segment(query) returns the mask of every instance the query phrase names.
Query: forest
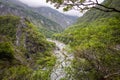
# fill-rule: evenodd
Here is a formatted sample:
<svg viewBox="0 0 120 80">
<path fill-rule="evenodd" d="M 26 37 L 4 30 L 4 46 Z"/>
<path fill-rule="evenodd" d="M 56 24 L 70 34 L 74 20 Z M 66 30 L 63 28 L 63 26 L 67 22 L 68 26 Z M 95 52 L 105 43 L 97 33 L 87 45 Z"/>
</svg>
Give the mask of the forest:
<svg viewBox="0 0 120 80">
<path fill-rule="evenodd" d="M 120 80 L 120 0 L 105 0 L 101 3 L 98 2 L 98 0 L 47 0 L 46 4 L 47 3 L 51 3 L 50 5 L 54 4 L 54 5 L 58 10 L 62 5 L 64 11 L 69 11 L 74 8 L 78 7 L 79 13 L 84 12 L 83 16 L 79 17 L 67 15 L 56 11 L 46 7 L 42 9 L 31 7 L 17 0 L 11 0 L 7 1 L 1 0 L 0 3 L 0 80 Z M 48 14 L 44 9 L 48 10 Z"/>
</svg>

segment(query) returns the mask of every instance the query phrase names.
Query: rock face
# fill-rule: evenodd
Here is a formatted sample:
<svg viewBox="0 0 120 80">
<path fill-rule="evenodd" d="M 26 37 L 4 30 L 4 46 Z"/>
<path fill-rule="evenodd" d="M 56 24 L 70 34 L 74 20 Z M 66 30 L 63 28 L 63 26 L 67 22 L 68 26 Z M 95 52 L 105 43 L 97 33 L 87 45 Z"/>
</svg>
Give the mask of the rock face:
<svg viewBox="0 0 120 80">
<path fill-rule="evenodd" d="M 46 39 L 32 23 L 28 20 L 24 18 L 20 18 L 15 16 L 0 16 L 0 80 L 6 79 L 9 80 L 21 80 L 21 78 L 26 79 L 26 80 L 30 80 L 32 78 L 30 77 L 26 77 L 30 74 L 32 77 L 32 73 L 34 73 L 33 69 L 37 69 L 39 65 L 40 66 L 45 65 L 45 64 L 41 62 L 42 63 L 37 64 L 37 60 L 41 59 L 41 58 L 45 59 L 43 58 L 49 57 L 49 60 L 52 59 L 51 51 L 54 47 L 54 44 L 47 41 L 46 40 Z M 31 73 L 26 73 L 26 71 L 31 72 L 33 72 Z M 10 74 L 11 69 L 13 69 L 13 70 Z M 11 77 L 11 75 L 14 75 L 14 77 Z M 20 76 L 21 76 L 23 77 L 20 78 Z M 20 75 L 19 73 L 20 71 Z M 48 52 L 50 53 L 47 53 Z"/>
</svg>

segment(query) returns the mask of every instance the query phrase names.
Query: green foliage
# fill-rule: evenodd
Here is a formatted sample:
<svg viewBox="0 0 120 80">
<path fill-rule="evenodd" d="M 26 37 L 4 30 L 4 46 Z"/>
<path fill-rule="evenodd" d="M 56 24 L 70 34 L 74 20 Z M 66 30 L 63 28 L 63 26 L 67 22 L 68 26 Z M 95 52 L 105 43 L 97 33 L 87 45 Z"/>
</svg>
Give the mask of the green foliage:
<svg viewBox="0 0 120 80">
<path fill-rule="evenodd" d="M 36 62 L 39 66 L 38 65 L 37 70 L 34 71 L 31 77 L 31 80 L 50 80 L 50 75 L 54 65 L 55 65 L 56 61 L 56 57 L 54 56 L 49 52 L 44 52 L 43 54 L 39 53 L 41 54 L 38 54 Z"/>
<path fill-rule="evenodd" d="M 47 0 L 46 2 L 50 2 L 49 1 L 52 3 L 55 3 L 55 7 L 58 8 L 60 8 L 62 4 L 63 10 L 67 11 L 73 9 L 74 8 L 82 12 L 86 10 L 89 10 L 90 8 L 93 9 L 93 8 L 101 11 L 108 12 L 116 12 L 120 13 L 120 7 L 119 9 L 120 4 L 119 3 L 120 1 L 118 0 L 106 0 L 102 2 L 104 3 L 99 3 L 99 0 L 91 1 L 92 0 L 87 1 L 89 0 Z M 116 4 L 118 5 L 115 5 Z"/>
<path fill-rule="evenodd" d="M 12 38 L 13 39 L 15 39 L 16 29 L 17 27 L 16 26 L 19 22 L 19 18 L 15 16 L 0 16 L 0 33 L 1 35 L 5 35 Z"/>
<path fill-rule="evenodd" d="M 46 56 L 37 60 L 37 63 L 41 65 L 41 68 L 48 67 L 48 68 L 52 68 L 56 62 L 56 57 L 51 54 L 53 56 Z M 50 54 L 51 53 L 47 54 L 50 55 Z"/>
<path fill-rule="evenodd" d="M 48 70 L 43 70 L 45 69 L 41 70 L 43 69 L 38 69 L 36 72 L 35 70 L 32 76 L 31 80 L 50 80 L 50 71 Z"/>
<path fill-rule="evenodd" d="M 54 43 L 50 42 L 47 41 L 45 36 L 41 33 L 40 33 L 39 29 L 27 20 L 24 20 L 14 16 L 0 16 L 0 72 L 1 70 L 0 76 L 0 80 L 47 80 L 51 77 L 49 76 L 54 65 L 56 61 L 55 55 L 54 57 L 52 54 L 52 50 L 54 49 L 55 45 Z M 18 41 L 18 46 L 16 42 L 16 41 Z"/>
<path fill-rule="evenodd" d="M 73 6 L 69 5 L 64 8 L 62 9 L 65 11 L 67 11 L 73 8 L 71 7 Z"/>
<path fill-rule="evenodd" d="M 18 1 L 10 1 L 6 2 L 5 0 L 0 0 L 0 4 L 5 6 L 4 7 L 4 8 L 0 8 L 3 9 L 5 8 L 5 10 L 4 12 L 7 14 L 8 14 L 10 13 L 11 14 L 15 14 L 25 16 L 27 16 L 27 20 L 28 19 L 33 22 L 36 26 L 43 28 L 44 28 L 48 31 L 52 31 L 52 30 L 56 32 L 59 32 L 59 29 L 61 32 L 62 27 L 57 23 L 56 22 L 51 20 L 51 19 L 46 18 L 46 15 L 45 17 L 40 14 L 42 13 L 36 12 L 36 9 L 32 9 L 32 8 L 26 6 Z M 7 12 L 7 10 L 9 10 L 10 8 L 10 12 L 8 13 Z M 16 13 L 16 11 L 20 12 L 21 13 Z M 48 33 L 47 35 L 49 35 Z"/>
<path fill-rule="evenodd" d="M 118 72 L 119 71 L 120 63 L 119 65 L 120 60 L 119 55 L 120 57 L 120 49 L 116 48 L 118 47 L 116 46 L 120 44 L 120 26 L 119 28 L 120 23 L 118 18 L 105 18 L 107 19 L 102 18 L 104 19 L 99 19 L 91 23 L 85 25 L 83 24 L 79 24 L 69 28 L 62 33 L 60 34 L 56 34 L 52 37 L 59 40 L 60 40 L 65 43 L 70 45 L 73 50 L 74 48 L 74 53 L 76 62 L 73 63 L 73 66 L 74 70 L 70 72 L 74 73 L 74 75 L 72 75 L 74 78 L 76 80 L 82 79 L 83 80 L 89 79 L 90 80 L 97 80 L 105 78 L 105 76 L 108 76 L 109 74 L 113 74 Z M 117 77 L 119 77 L 119 75 L 113 75 L 106 78 L 109 79 L 116 80 Z M 83 58 L 84 62 L 80 62 L 82 61 Z M 95 75 L 98 74 L 100 75 Z"/>
<path fill-rule="evenodd" d="M 39 30 L 37 29 L 38 28 L 33 25 L 34 24 L 28 23 L 27 21 L 26 23 L 30 27 L 26 28 L 26 31 L 28 35 L 27 35 L 27 38 L 29 40 L 29 42 L 27 46 L 31 47 L 32 46 L 34 47 L 34 44 L 37 47 L 38 47 L 37 50 L 34 48 L 34 50 L 33 50 L 33 48 L 31 50 L 34 52 L 36 51 L 36 53 L 40 51 L 40 52 L 44 52 L 48 50 L 48 51 L 54 47 L 54 44 L 50 42 L 49 42 L 46 40 L 45 36 L 39 32 Z M 35 51 L 34 50 L 35 50 Z"/>
<path fill-rule="evenodd" d="M 12 43 L 6 42 L 0 42 L 0 60 L 3 59 L 8 59 L 6 60 L 11 61 L 14 57 L 14 50 L 12 45 L 10 44 Z"/>
<path fill-rule="evenodd" d="M 32 72 L 31 74 L 32 70 L 30 68 L 25 66 L 20 65 L 18 66 L 14 66 L 7 69 L 3 72 L 3 75 L 2 73 L 0 77 L 4 77 L 0 79 L 3 80 L 30 80 L 31 76 Z"/>
<path fill-rule="evenodd" d="M 50 38 L 54 33 L 58 33 L 56 31 L 52 31 L 51 29 L 51 31 L 46 29 L 47 28 L 40 28 L 39 31 L 43 34 L 48 38 Z"/>
</svg>

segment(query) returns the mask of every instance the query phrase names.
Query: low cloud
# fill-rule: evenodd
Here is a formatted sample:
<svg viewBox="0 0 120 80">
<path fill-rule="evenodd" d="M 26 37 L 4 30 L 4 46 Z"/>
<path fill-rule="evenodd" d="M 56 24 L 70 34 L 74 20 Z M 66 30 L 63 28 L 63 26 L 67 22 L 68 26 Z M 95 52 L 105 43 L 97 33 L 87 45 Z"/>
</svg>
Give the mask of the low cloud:
<svg viewBox="0 0 120 80">
<path fill-rule="evenodd" d="M 51 3 L 46 3 L 46 0 L 18 0 L 28 5 L 29 6 L 34 7 L 38 7 L 45 6 L 50 7 L 54 9 L 55 9 L 54 5 L 49 4 Z M 80 16 L 84 14 L 79 12 L 80 11 L 72 10 L 67 12 L 63 12 L 63 9 L 61 8 L 56 10 L 59 10 L 57 11 L 67 14 L 71 15 Z M 101 2 L 105 0 L 97 0 L 101 3 Z M 96 0 L 92 0 L 94 1 Z"/>
</svg>

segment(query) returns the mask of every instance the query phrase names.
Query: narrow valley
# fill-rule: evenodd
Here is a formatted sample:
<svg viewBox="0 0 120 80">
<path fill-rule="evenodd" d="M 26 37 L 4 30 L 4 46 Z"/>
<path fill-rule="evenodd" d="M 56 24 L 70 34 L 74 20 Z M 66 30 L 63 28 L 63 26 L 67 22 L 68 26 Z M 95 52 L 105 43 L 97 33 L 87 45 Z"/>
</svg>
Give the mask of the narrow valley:
<svg viewBox="0 0 120 80">
<path fill-rule="evenodd" d="M 0 0 L 0 80 L 120 80 L 120 0 Z"/>
<path fill-rule="evenodd" d="M 53 66 L 53 70 L 51 74 L 51 80 L 59 80 L 64 79 L 67 73 L 66 74 L 65 68 L 72 66 L 71 65 L 71 61 L 72 61 L 74 57 L 72 53 L 69 53 L 65 50 L 66 46 L 65 44 L 55 40 L 48 39 L 48 41 L 53 42 L 56 44 L 56 47 L 53 54 L 57 57 L 56 63 L 54 67 Z"/>
</svg>

